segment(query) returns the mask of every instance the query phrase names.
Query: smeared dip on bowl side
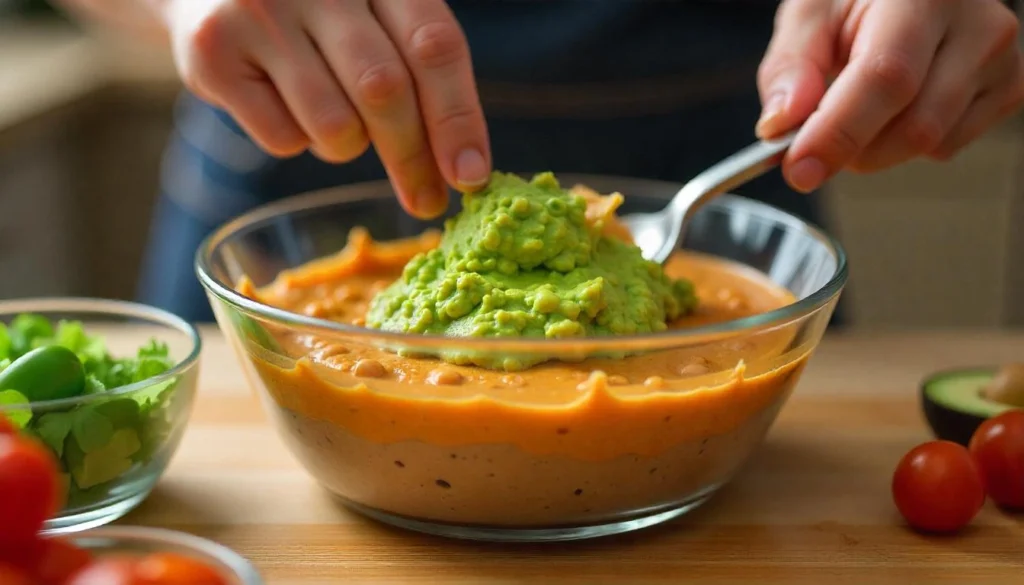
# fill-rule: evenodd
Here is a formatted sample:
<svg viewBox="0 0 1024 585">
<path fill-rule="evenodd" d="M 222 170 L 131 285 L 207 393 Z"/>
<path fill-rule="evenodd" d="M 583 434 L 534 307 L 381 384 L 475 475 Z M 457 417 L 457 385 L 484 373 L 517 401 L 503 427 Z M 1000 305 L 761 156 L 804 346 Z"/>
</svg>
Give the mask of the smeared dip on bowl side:
<svg viewBox="0 0 1024 585">
<path fill-rule="evenodd" d="M 574 360 L 500 356 L 474 350 L 474 339 L 491 337 L 588 338 L 691 328 L 767 312 L 795 302 L 794 295 L 748 267 L 704 254 L 680 250 L 663 267 L 644 260 L 614 213 L 623 200 L 619 193 L 603 196 L 581 185 L 564 191 L 550 172 L 527 181 L 498 173 L 486 191 L 463 195 L 463 211 L 438 231 L 392 242 L 375 242 L 365 229 L 353 229 L 344 250 L 283 273 L 261 289 L 245 277 L 236 290 L 258 302 L 318 318 L 402 333 L 450 335 L 453 346 L 436 357 L 396 351 L 363 341 L 283 331 L 267 332 L 281 351 L 267 352 L 255 338 L 245 341 L 254 371 L 279 408 L 274 410 L 294 452 L 322 483 L 347 500 L 384 512 L 428 521 L 495 526 L 547 526 L 599 522 L 676 506 L 725 481 L 766 432 L 804 366 L 812 343 L 798 340 L 796 327 L 784 326 L 762 332 L 683 343 L 674 349 Z"/>
</svg>

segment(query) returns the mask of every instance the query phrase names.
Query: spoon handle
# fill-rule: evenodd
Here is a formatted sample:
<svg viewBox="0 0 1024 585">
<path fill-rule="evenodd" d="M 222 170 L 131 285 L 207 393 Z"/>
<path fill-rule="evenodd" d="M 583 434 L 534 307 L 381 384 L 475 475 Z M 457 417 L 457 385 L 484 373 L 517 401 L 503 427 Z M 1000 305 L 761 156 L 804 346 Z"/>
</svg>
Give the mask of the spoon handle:
<svg viewBox="0 0 1024 585">
<path fill-rule="evenodd" d="M 739 151 L 707 169 L 689 181 L 674 197 L 671 204 L 674 208 L 681 206 L 684 213 L 688 216 L 707 200 L 717 195 L 730 190 L 765 173 L 780 164 L 786 151 L 792 143 L 798 131 L 794 131 L 776 139 L 759 141 Z"/>
</svg>

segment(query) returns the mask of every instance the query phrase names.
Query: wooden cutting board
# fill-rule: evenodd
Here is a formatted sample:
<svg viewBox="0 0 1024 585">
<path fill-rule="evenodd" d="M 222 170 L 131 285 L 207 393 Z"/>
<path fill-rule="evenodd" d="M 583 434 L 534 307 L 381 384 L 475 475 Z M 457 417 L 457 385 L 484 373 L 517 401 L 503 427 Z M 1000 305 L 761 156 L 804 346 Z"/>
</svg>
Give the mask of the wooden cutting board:
<svg viewBox="0 0 1024 585">
<path fill-rule="evenodd" d="M 156 525 L 183 530 L 217 540 L 253 560 L 270 585 L 369 584 L 653 583 L 723 584 L 728 583 L 910 585 L 917 584 L 1024 583 L 1024 516 L 1006 516 L 988 503 L 968 531 L 957 537 L 923 537 L 904 528 L 891 500 L 889 488 L 893 466 L 910 447 L 930 438 L 916 399 L 921 378 L 935 369 L 1024 360 L 1024 333 L 964 332 L 827 336 L 767 440 L 736 480 L 697 512 L 669 524 L 633 534 L 568 544 L 496 545 L 445 540 L 389 528 L 339 508 L 298 465 L 278 440 L 222 337 L 210 327 L 206 329 L 199 397 L 190 427 L 170 469 L 150 498 L 120 523 Z"/>
</svg>

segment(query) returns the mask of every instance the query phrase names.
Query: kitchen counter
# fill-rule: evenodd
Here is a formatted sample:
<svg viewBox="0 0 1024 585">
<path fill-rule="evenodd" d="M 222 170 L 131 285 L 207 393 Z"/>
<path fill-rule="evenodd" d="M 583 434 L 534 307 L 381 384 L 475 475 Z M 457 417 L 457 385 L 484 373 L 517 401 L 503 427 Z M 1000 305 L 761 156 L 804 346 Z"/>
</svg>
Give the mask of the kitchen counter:
<svg viewBox="0 0 1024 585">
<path fill-rule="evenodd" d="M 920 584 L 1019 583 L 1024 569 L 1024 517 L 1005 516 L 988 503 L 968 531 L 957 537 L 926 537 L 905 529 L 892 503 L 889 488 L 894 465 L 911 446 L 930 438 L 917 403 L 918 382 L 930 371 L 964 365 L 1018 361 L 1024 353 L 1024 332 L 945 331 L 928 333 L 862 333 L 827 337 L 766 441 L 734 482 L 699 510 L 669 524 L 633 534 L 567 544 L 496 545 L 445 540 L 386 527 L 341 508 L 299 466 L 276 437 L 223 337 L 214 328 L 206 328 L 199 397 L 189 429 L 170 469 L 149 499 L 120 523 L 160 525 L 189 531 L 222 542 L 253 560 L 270 585 L 468 583 L 491 585 L 511 583 L 685 583 L 705 585 L 730 583 L 915 585 Z"/>
</svg>

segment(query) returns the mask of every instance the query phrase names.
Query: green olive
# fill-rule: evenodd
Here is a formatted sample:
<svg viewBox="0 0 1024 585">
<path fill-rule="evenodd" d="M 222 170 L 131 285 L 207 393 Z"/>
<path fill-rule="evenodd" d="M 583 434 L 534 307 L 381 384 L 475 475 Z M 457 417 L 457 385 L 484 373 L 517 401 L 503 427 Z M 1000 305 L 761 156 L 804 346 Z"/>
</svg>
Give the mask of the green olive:
<svg viewBox="0 0 1024 585">
<path fill-rule="evenodd" d="M 16 360 L 0 373 L 0 390 L 16 390 L 33 402 L 61 399 L 77 396 L 83 393 L 85 386 L 85 377 L 82 363 L 74 352 L 62 346 L 53 345 L 41 347 L 30 351 Z"/>
</svg>

